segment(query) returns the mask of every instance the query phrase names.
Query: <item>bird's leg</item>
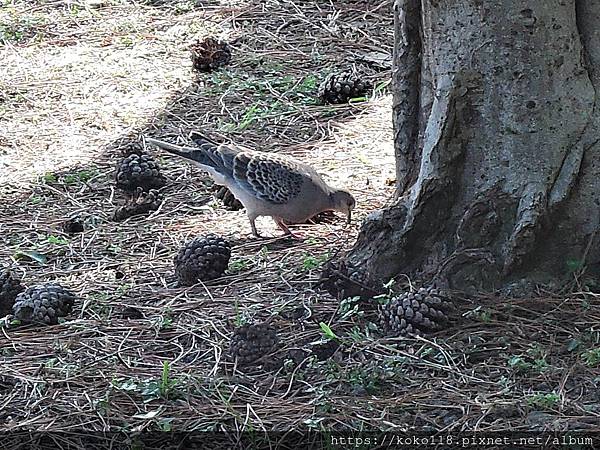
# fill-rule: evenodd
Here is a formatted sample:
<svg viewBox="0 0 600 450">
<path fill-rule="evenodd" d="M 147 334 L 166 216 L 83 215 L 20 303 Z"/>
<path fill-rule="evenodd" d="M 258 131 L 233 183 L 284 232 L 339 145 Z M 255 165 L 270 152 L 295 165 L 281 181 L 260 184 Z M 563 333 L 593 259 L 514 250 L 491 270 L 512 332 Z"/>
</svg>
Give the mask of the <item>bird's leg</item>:
<svg viewBox="0 0 600 450">
<path fill-rule="evenodd" d="M 292 233 L 291 231 L 283 221 L 282 219 L 277 217 L 273 217 L 273 219 L 277 225 L 281 230 L 283 230 L 286 235 L 291 235 Z"/>
<path fill-rule="evenodd" d="M 257 231 L 255 222 L 256 218 L 256 216 L 248 216 L 248 218 L 250 222 L 251 227 L 253 236 L 259 238 L 261 238 Z"/>
<path fill-rule="evenodd" d="M 291 231 L 284 222 L 283 219 L 277 217 L 273 217 L 273 219 L 279 228 L 284 231 L 285 235 L 289 236 L 296 239 L 301 239 L 301 237 L 291 232 Z"/>
</svg>

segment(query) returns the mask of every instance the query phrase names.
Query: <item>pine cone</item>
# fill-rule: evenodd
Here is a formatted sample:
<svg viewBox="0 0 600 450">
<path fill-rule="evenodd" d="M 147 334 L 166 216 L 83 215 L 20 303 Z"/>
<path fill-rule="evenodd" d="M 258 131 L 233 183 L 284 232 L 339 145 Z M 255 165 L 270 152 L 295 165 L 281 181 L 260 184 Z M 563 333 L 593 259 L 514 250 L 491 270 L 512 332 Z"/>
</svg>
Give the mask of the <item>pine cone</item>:
<svg viewBox="0 0 600 450">
<path fill-rule="evenodd" d="M 136 141 L 131 141 L 127 142 L 124 142 L 122 147 L 121 145 L 120 150 L 121 155 L 125 158 L 131 156 L 132 154 L 143 155 L 145 154 L 144 147 L 140 142 Z"/>
<path fill-rule="evenodd" d="M 370 299 L 376 295 L 381 294 L 381 289 L 375 284 L 369 280 L 363 269 L 348 267 L 343 260 L 331 260 L 324 267 L 317 285 L 334 297 L 341 299 L 351 297 L 359 297 L 364 300 Z"/>
<path fill-rule="evenodd" d="M 191 56 L 194 70 L 200 72 L 210 72 L 228 64 L 231 59 L 231 49 L 227 43 L 211 37 L 207 37 L 206 39 L 197 42 L 191 46 Z"/>
<path fill-rule="evenodd" d="M 49 284 L 30 287 L 18 295 L 13 306 L 14 317 L 24 323 L 58 324 L 58 318 L 68 315 L 72 310 L 74 304 L 75 296 L 58 284 L 50 283 Z"/>
<path fill-rule="evenodd" d="M 227 187 L 215 185 L 217 189 L 215 196 L 217 199 L 221 200 L 225 207 L 231 210 L 235 211 L 243 209 L 243 205 L 239 201 Z"/>
<path fill-rule="evenodd" d="M 209 234 L 197 238 L 185 244 L 179 251 L 174 260 L 175 273 L 181 285 L 188 286 L 195 284 L 198 280 L 207 281 L 220 277 L 226 272 L 231 254 L 231 248 L 229 243 L 224 239 L 214 234 Z"/>
<path fill-rule="evenodd" d="M 145 317 L 142 311 L 134 307 L 128 306 L 126 307 L 125 307 L 121 313 L 121 317 L 124 319 L 142 319 Z"/>
<path fill-rule="evenodd" d="M 325 104 L 328 103 L 336 104 L 347 103 L 350 99 L 364 96 L 370 88 L 370 83 L 363 79 L 363 76 L 354 70 L 349 70 L 338 74 L 334 73 L 328 75 L 319 87 L 318 96 L 321 102 Z"/>
<path fill-rule="evenodd" d="M 167 183 L 164 177 L 161 173 L 159 165 L 150 155 L 142 153 L 132 153 L 118 163 L 115 177 L 117 187 L 125 191 L 133 192 L 139 187 L 146 191 L 163 187 Z"/>
<path fill-rule="evenodd" d="M 12 313 L 12 309 L 16 298 L 24 289 L 20 282 L 20 280 L 12 275 L 12 271 L 6 270 L 0 272 L 0 318 Z"/>
<path fill-rule="evenodd" d="M 333 340 L 329 340 L 329 341 L 322 343 L 314 345 L 311 353 L 316 356 L 319 361 L 324 361 L 332 357 L 336 351 L 340 348 L 339 342 Z"/>
<path fill-rule="evenodd" d="M 62 224 L 63 231 L 69 234 L 73 234 L 80 233 L 84 231 L 84 224 L 82 220 L 78 218 L 72 218 L 62 223 L 64 224 Z"/>
<path fill-rule="evenodd" d="M 261 324 L 245 325 L 236 329 L 230 343 L 229 353 L 233 358 L 237 358 L 237 361 L 240 366 L 248 365 L 265 356 L 278 344 L 278 337 L 276 331 L 267 323 L 259 323 Z"/>
<path fill-rule="evenodd" d="M 452 305 L 440 291 L 432 286 L 427 288 L 421 288 L 415 293 L 406 292 L 392 299 L 386 304 L 381 306 L 379 314 L 379 322 L 383 330 L 389 335 L 404 335 L 409 333 L 420 334 L 429 331 L 435 331 L 443 328 L 449 321 L 448 313 L 452 310 Z"/>
<path fill-rule="evenodd" d="M 158 209 L 161 203 L 161 196 L 157 190 L 152 189 L 148 192 L 143 191 L 142 187 L 138 187 L 135 195 L 124 205 L 116 209 L 113 218 L 114 221 L 121 221 L 133 216 L 147 214 Z"/>
</svg>

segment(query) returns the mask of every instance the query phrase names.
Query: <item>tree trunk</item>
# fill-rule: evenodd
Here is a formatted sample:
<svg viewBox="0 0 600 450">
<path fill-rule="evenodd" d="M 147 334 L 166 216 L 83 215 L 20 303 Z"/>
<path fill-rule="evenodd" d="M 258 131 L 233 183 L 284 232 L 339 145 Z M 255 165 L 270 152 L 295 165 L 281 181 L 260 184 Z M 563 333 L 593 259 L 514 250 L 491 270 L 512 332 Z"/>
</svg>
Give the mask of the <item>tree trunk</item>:
<svg viewBox="0 0 600 450">
<path fill-rule="evenodd" d="M 384 281 L 403 273 L 420 279 L 446 281 L 450 287 L 465 290 L 490 290 L 524 279 L 536 282 L 554 281 L 583 266 L 596 269 L 600 258 L 597 232 L 600 226 L 600 107 L 596 93 L 600 91 L 600 2 L 588 0 L 500 0 L 494 3 L 481 0 L 396 0 L 396 36 L 393 79 L 398 201 L 390 208 L 370 214 L 363 225 L 357 242 L 345 260 L 347 266 L 364 274 L 370 281 Z"/>
</svg>

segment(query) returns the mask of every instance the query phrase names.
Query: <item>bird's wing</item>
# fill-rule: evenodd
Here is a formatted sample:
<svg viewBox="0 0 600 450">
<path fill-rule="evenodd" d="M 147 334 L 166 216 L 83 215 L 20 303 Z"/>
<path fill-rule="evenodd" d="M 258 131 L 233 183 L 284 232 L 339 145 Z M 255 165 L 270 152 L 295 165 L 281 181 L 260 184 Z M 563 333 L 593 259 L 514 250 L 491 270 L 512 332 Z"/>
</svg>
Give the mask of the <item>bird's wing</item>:
<svg viewBox="0 0 600 450">
<path fill-rule="evenodd" d="M 300 194 L 304 182 L 309 176 L 304 165 L 295 161 L 267 154 L 242 151 L 234 157 L 233 176 L 237 183 L 257 198 L 275 204 L 285 204 Z"/>
</svg>

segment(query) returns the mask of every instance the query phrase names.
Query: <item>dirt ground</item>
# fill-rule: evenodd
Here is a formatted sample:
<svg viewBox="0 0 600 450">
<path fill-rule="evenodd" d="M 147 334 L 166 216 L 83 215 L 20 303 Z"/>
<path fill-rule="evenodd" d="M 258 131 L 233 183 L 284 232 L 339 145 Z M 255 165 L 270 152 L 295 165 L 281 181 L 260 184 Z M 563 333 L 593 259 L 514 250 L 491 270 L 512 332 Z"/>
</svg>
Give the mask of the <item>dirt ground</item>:
<svg viewBox="0 0 600 450">
<path fill-rule="evenodd" d="M 73 314 L 60 325 L 13 327 L 6 319 L 0 331 L 2 366 L 0 377 L 0 426 L 2 430 L 113 431 L 330 429 L 439 432 L 529 430 L 600 430 L 600 300 L 583 285 L 567 296 L 542 292 L 537 299 L 457 298 L 457 317 L 449 329 L 422 337 L 389 338 L 379 334 L 373 310 L 350 300 L 341 302 L 315 286 L 324 263 L 350 247 L 366 214 L 392 202 L 394 176 L 388 58 L 393 43 L 391 1 L 234 1 L 128 2 L 115 0 L 35 2 L 14 0 L 0 10 L 1 69 L 0 80 L 0 264 L 13 269 L 27 286 L 55 280 L 79 296 Z M 147 135 L 184 143 L 194 128 L 219 140 L 294 156 L 313 164 L 333 184 L 350 188 L 358 200 L 355 224 L 347 227 L 341 217 L 318 224 L 294 227 L 306 237 L 300 242 L 281 239 L 272 221 L 262 218 L 257 225 L 270 239 L 254 240 L 243 211 L 229 211 L 213 198 L 212 182 L 201 171 L 149 147 L 168 179 L 159 211 L 115 224 L 111 214 L 126 198 L 114 186 L 114 169 L 123 149 Z M 232 259 L 225 278 L 187 288 L 174 287 L 172 258 L 184 241 L 207 232 L 222 234 L 233 243 Z M 235 326 L 267 320 L 278 330 L 280 344 L 264 364 L 245 369 L 235 366 L 226 355 Z M 327 73 L 354 65 L 362 67 L 376 86 L 365 100 L 335 107 L 315 103 L 316 88 Z M 209 33 L 232 42 L 233 60 L 229 67 L 206 75 L 193 75 L 188 46 Z M 61 231 L 63 221 L 78 216 L 85 222 L 85 233 L 72 236 Z M 330 343 L 320 323 L 327 323 L 339 339 L 339 347 Z M 46 262 L 23 258 L 23 252 L 37 252 Z M 133 307 L 140 317 L 128 318 Z"/>
</svg>

